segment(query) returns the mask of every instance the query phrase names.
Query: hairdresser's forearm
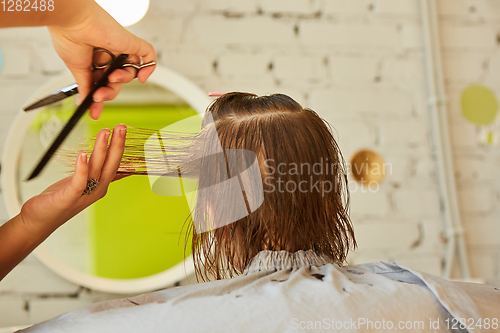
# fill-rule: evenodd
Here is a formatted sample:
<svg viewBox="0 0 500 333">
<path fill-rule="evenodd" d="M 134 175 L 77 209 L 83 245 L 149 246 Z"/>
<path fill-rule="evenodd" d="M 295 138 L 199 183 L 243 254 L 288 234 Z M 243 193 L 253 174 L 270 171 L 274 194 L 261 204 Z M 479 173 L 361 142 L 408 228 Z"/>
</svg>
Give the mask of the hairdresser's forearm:
<svg viewBox="0 0 500 333">
<path fill-rule="evenodd" d="M 0 281 L 18 264 L 51 234 L 61 224 L 51 225 L 40 225 L 35 230 L 32 224 L 25 223 L 20 214 L 7 222 L 0 227 Z"/>
<path fill-rule="evenodd" d="M 48 0 L 45 0 L 46 10 L 40 10 L 40 0 L 37 0 L 38 10 L 30 7 L 26 7 L 31 11 L 16 10 L 14 0 L 14 7 L 10 7 L 7 0 L 5 0 L 5 9 L 3 2 L 0 2 L 0 28 L 9 27 L 34 26 L 70 26 L 83 21 L 92 13 L 92 7 L 97 5 L 94 0 L 53 0 L 53 11 L 48 10 Z M 30 0 L 31 5 L 35 4 L 35 0 Z M 23 0 L 23 10 L 26 5 Z M 9 7 L 12 11 L 8 11 Z"/>
</svg>

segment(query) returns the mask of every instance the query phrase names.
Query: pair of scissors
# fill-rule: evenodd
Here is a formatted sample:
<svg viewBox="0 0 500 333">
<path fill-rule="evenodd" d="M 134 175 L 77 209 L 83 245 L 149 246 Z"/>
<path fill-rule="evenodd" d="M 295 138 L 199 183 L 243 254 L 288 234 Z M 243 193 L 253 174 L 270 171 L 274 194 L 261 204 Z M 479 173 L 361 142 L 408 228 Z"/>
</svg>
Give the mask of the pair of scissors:
<svg viewBox="0 0 500 333">
<path fill-rule="evenodd" d="M 104 53 L 111 57 L 109 61 L 103 64 L 99 64 L 95 62 L 92 64 L 93 70 L 106 69 L 104 73 L 94 85 L 89 93 L 83 101 L 78 107 L 72 116 L 52 143 L 30 175 L 26 180 L 30 180 L 38 176 L 53 155 L 93 102 L 93 95 L 97 89 L 107 85 L 109 75 L 115 70 L 119 68 L 124 68 L 131 67 L 136 69 L 136 76 L 140 69 L 150 66 L 156 65 L 156 62 L 143 63 L 142 58 L 140 65 L 132 62 L 127 62 L 129 54 L 123 54 L 116 56 L 108 50 L 101 48 L 94 49 L 94 56 L 99 53 Z M 23 110 L 27 111 L 33 110 L 37 108 L 55 103 L 78 93 L 78 84 L 73 84 L 56 91 L 52 93 L 48 96 L 29 106 Z"/>
</svg>

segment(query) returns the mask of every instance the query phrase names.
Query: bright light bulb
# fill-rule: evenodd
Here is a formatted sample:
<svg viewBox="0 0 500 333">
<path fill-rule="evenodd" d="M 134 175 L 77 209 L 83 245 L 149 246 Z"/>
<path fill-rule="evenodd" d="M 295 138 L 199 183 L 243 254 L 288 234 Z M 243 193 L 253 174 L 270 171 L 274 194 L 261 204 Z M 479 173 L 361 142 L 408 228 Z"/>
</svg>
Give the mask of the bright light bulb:
<svg viewBox="0 0 500 333">
<path fill-rule="evenodd" d="M 97 3 L 105 10 L 117 21 L 123 26 L 129 26 L 134 24 L 141 20 L 144 16 L 148 10 L 150 1 L 148 0 L 96 0 Z"/>
</svg>

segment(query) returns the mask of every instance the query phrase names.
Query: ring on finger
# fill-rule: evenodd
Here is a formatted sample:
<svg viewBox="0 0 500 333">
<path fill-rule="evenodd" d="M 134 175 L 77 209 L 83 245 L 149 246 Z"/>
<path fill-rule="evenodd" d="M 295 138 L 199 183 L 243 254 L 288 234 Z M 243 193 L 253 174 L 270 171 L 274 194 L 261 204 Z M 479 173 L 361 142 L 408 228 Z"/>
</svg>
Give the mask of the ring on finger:
<svg viewBox="0 0 500 333">
<path fill-rule="evenodd" d="M 87 178 L 87 184 L 85 189 L 82 193 L 82 195 L 91 195 L 92 193 L 97 187 L 99 183 L 100 182 L 96 179 Z"/>
</svg>

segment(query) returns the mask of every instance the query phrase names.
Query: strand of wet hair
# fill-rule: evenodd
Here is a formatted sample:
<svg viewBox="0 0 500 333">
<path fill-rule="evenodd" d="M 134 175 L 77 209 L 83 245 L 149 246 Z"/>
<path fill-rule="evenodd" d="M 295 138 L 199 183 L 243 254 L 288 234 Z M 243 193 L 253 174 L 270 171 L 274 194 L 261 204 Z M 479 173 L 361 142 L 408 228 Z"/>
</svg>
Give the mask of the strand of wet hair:
<svg viewBox="0 0 500 333">
<path fill-rule="evenodd" d="M 152 129 L 133 127 L 129 126 L 127 130 L 127 137 L 125 143 L 123 156 L 117 174 L 130 175 L 164 175 L 169 172 L 176 174 L 179 166 L 184 164 L 192 158 L 200 148 L 201 139 L 199 133 L 185 133 L 160 131 Z M 61 164 L 72 169 L 79 152 L 86 151 L 90 157 L 97 136 L 87 138 L 83 138 L 81 143 L 76 148 L 66 147 L 60 148 L 56 155 Z M 150 141 L 153 145 L 147 143 L 155 134 L 161 139 L 158 142 Z M 183 173 L 187 176 L 191 173 L 186 169 Z M 169 167 L 165 166 L 167 160 Z M 146 163 L 146 155 L 149 157 Z"/>
</svg>

